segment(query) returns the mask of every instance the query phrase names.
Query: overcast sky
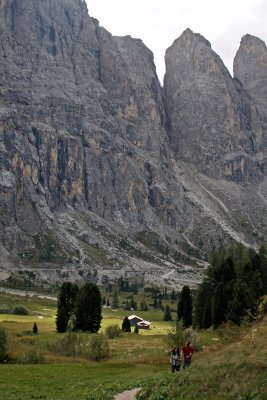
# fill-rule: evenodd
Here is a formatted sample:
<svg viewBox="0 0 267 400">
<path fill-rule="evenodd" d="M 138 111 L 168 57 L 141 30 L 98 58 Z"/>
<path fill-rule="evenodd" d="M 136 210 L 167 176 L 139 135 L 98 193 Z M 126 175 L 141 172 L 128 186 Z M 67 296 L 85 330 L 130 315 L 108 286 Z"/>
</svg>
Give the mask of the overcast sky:
<svg viewBox="0 0 267 400">
<path fill-rule="evenodd" d="M 165 71 L 164 55 L 166 50 L 181 33 L 188 27 L 194 31 L 199 33 L 209 40 L 213 48 L 220 56 L 231 73 L 234 56 L 239 46 L 241 37 L 247 33 L 257 36 L 267 43 L 267 0 L 261 0 L 86 0 L 88 7 L 89 15 L 98 19 L 101 25 L 114 35 L 120 36 L 129 35 L 135 38 L 140 38 L 153 51 L 158 74 L 162 82 Z"/>
</svg>

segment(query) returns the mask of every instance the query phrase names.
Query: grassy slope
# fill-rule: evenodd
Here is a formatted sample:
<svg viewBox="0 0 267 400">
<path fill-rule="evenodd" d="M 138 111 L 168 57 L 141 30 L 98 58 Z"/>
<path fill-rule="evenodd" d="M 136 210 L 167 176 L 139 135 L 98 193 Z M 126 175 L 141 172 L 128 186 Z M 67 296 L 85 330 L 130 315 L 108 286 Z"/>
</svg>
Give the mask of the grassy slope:
<svg viewBox="0 0 267 400">
<path fill-rule="evenodd" d="M 251 326 L 245 335 L 243 331 L 238 339 L 236 338 L 231 344 L 221 343 L 215 346 L 209 346 L 203 351 L 194 355 L 193 362 L 190 368 L 180 372 L 172 376 L 168 373 L 163 374 L 155 379 L 150 380 L 144 388 L 142 394 L 139 395 L 140 400 L 171 400 L 186 399 L 191 400 L 195 399 L 202 400 L 207 399 L 230 400 L 267 400 L 267 323 L 266 320 L 258 324 L 253 329 Z"/>
<path fill-rule="evenodd" d="M 126 334 L 121 338 L 110 340 L 111 356 L 110 360 L 99 363 L 53 355 L 47 351 L 47 342 L 56 340 L 58 336 L 55 331 L 55 303 L 34 298 L 26 300 L 25 305 L 35 314 L 27 316 L 0 315 L 0 325 L 7 329 L 14 355 L 32 349 L 40 349 L 46 354 L 46 363 L 35 365 L 0 365 L 0 399 L 28 400 L 33 399 L 56 400 L 66 399 L 95 400 L 108 400 L 113 398 L 113 394 L 131 387 L 144 387 L 143 393 L 140 398 L 154 400 L 169 399 L 218 399 L 267 400 L 267 347 L 266 343 L 267 333 L 267 321 L 257 324 L 254 332 L 250 326 L 246 339 L 241 333 L 242 341 L 236 338 L 231 344 L 227 344 L 231 331 L 224 333 L 223 339 L 208 347 L 202 352 L 195 354 L 190 369 L 171 375 L 169 371 L 168 353 L 163 340 L 164 336 L 158 332 L 166 332 L 172 325 L 161 321 L 162 313 L 144 313 L 144 317 L 152 321 L 152 331 L 141 331 L 140 335 Z M 116 322 L 120 323 L 127 312 L 108 310 L 104 312 L 103 326 Z M 1 304 L 19 303 L 13 296 L 0 295 Z M 25 333 L 31 329 L 35 320 L 40 330 L 37 336 L 30 336 Z M 213 331 L 203 333 L 207 342 L 212 342 Z M 23 301 L 20 297 L 19 304 L 23 305 Z"/>
</svg>

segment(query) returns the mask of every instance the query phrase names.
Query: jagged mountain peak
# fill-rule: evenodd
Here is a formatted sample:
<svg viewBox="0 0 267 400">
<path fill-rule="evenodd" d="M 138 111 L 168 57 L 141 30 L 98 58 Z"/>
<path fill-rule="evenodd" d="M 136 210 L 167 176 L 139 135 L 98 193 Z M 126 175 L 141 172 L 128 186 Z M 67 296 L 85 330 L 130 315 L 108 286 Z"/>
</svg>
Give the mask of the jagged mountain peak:
<svg viewBox="0 0 267 400">
<path fill-rule="evenodd" d="M 242 83 L 244 88 L 251 97 L 257 109 L 257 113 L 262 121 L 267 122 L 267 50 L 265 42 L 259 38 L 251 35 L 245 35 L 241 40 L 239 48 L 234 59 L 234 77 L 238 78 Z M 265 146 L 267 142 L 266 131 L 258 126 L 257 129 L 260 140 Z"/>
<path fill-rule="evenodd" d="M 190 28 L 188 28 L 184 30 L 178 39 L 176 39 L 174 43 L 179 42 L 183 45 L 186 46 L 196 45 L 197 42 L 205 45 L 209 47 L 211 47 L 211 45 L 210 43 L 205 37 L 198 33 L 193 32 Z"/>
<path fill-rule="evenodd" d="M 200 273 L 180 264 L 186 253 L 204 259 L 211 248 L 239 241 L 253 245 L 267 234 L 266 146 L 263 140 L 265 129 L 252 97 L 233 80 L 219 57 L 204 37 L 187 28 L 166 52 L 166 75 L 163 89 L 158 81 L 152 53 L 141 40 L 129 37 L 114 37 L 88 15 L 86 3 L 80 0 L 6 0 L 0 10 L 0 163 L 0 253 L 0 266 L 8 256 L 12 265 L 22 270 L 42 266 L 43 276 L 51 281 L 63 279 L 50 271 L 60 266 L 70 272 L 72 279 L 100 279 L 104 275 L 114 278 L 126 274 L 144 276 L 161 284 L 180 285 L 199 277 Z"/>
<path fill-rule="evenodd" d="M 266 45 L 264 41 L 258 37 L 250 34 L 245 34 L 241 39 L 240 44 L 240 48 L 242 48 L 247 51 L 250 52 L 254 50 L 258 47 L 261 47 L 266 48 Z"/>
</svg>

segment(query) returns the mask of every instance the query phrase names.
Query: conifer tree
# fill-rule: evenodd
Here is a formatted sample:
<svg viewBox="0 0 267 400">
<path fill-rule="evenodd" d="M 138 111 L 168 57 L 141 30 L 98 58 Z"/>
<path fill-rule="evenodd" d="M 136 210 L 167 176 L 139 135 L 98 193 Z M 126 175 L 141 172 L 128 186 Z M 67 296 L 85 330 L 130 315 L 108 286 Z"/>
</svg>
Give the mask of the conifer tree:
<svg viewBox="0 0 267 400">
<path fill-rule="evenodd" d="M 57 310 L 56 324 L 57 332 L 61 333 L 66 332 L 69 319 L 74 309 L 75 305 L 76 298 L 78 291 L 78 286 L 69 282 L 64 282 L 60 288 L 60 292 L 58 297 Z"/>
<path fill-rule="evenodd" d="M 172 317 L 169 305 L 166 305 L 166 307 L 164 313 L 163 320 L 166 321 L 172 321 Z"/>
<path fill-rule="evenodd" d="M 33 327 L 32 331 L 33 329 L 33 334 L 37 334 L 38 332 L 38 328 L 36 322 L 35 321 Z"/>
<path fill-rule="evenodd" d="M 122 323 L 122 332 L 131 332 L 131 327 L 130 320 L 126 317 L 125 317 Z"/>
<path fill-rule="evenodd" d="M 118 294 L 117 290 L 115 290 L 112 298 L 112 307 L 114 308 L 118 308 L 119 306 L 119 301 Z"/>
<path fill-rule="evenodd" d="M 211 320 L 211 304 L 214 288 L 209 279 L 207 277 L 199 287 L 197 292 L 195 301 L 194 306 L 194 326 L 201 329 L 206 329 L 210 327 L 212 323 Z"/>
<path fill-rule="evenodd" d="M 193 309 L 192 304 L 192 296 L 190 288 L 188 286 L 184 286 L 182 289 L 180 296 L 180 299 L 178 303 L 177 309 L 177 313 L 178 321 L 182 319 L 184 327 L 186 328 L 192 325 L 192 313 Z"/>
<path fill-rule="evenodd" d="M 81 287 L 77 295 L 76 301 L 75 314 L 75 330 L 87 331 L 92 333 L 96 333 L 100 329 L 102 317 L 101 312 L 102 312 L 101 305 L 101 295 L 99 289 L 95 284 L 88 283 Z"/>
</svg>

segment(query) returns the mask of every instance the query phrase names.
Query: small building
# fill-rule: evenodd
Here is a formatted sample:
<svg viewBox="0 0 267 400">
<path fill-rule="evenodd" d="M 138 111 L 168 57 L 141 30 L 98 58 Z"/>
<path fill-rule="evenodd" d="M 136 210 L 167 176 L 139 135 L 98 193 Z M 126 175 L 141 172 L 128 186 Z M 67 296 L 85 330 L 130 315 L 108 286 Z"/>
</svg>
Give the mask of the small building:
<svg viewBox="0 0 267 400">
<path fill-rule="evenodd" d="M 137 325 L 139 329 L 149 329 L 149 328 L 151 324 L 150 322 L 143 319 L 135 315 L 132 315 L 128 317 L 129 321 L 130 321 L 130 325 L 134 327 Z"/>
<path fill-rule="evenodd" d="M 148 321 L 144 320 L 142 321 L 137 323 L 138 328 L 141 329 L 150 329 L 150 327 L 151 323 Z"/>
</svg>

